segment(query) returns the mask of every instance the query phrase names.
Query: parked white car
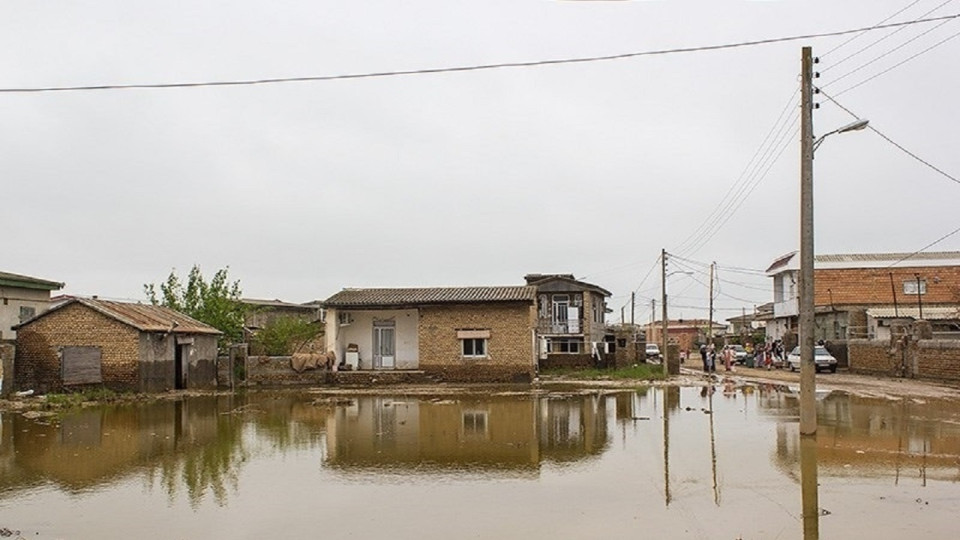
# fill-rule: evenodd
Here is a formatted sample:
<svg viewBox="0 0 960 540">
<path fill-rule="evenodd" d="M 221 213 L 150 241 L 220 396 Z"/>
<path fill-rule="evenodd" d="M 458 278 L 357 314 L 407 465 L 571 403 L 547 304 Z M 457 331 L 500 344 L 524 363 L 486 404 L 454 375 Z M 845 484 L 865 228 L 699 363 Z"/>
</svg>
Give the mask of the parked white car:
<svg viewBox="0 0 960 540">
<path fill-rule="evenodd" d="M 648 359 L 661 359 L 661 352 L 658 345 L 654 343 L 648 343 L 645 347 L 645 357 Z"/>
<path fill-rule="evenodd" d="M 822 346 L 815 346 L 814 351 L 814 359 L 816 371 L 824 370 L 828 370 L 835 373 L 837 369 L 837 360 Z M 800 349 L 798 345 L 788 356 L 787 359 L 788 365 L 791 371 L 795 371 L 800 369 Z"/>
</svg>

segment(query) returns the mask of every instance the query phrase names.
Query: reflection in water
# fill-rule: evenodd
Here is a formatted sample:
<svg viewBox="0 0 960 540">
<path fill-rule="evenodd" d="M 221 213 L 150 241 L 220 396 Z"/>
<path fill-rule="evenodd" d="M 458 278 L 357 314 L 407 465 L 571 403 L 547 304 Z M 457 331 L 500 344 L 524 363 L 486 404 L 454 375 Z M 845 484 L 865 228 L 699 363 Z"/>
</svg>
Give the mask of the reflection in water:
<svg viewBox="0 0 960 540">
<path fill-rule="evenodd" d="M 803 540 L 817 540 L 819 536 L 819 520 L 820 514 L 818 500 L 817 441 L 815 435 L 803 435 L 800 439 L 801 496 L 802 502 Z"/>
<path fill-rule="evenodd" d="M 821 525 L 829 537 L 856 537 L 863 519 L 903 518 L 903 505 L 880 508 L 892 486 L 912 494 L 905 504 L 917 505 L 916 489 L 947 502 L 960 479 L 960 407 L 957 403 L 875 399 L 835 393 L 818 402 L 818 437 L 801 439 L 797 428 L 798 396 L 778 386 L 739 387 L 731 383 L 701 388 L 654 387 L 636 392 L 556 392 L 548 394 L 459 395 L 454 397 L 344 396 L 325 398 L 291 392 L 262 392 L 225 396 L 194 397 L 137 405 L 90 407 L 55 417 L 33 418 L 7 413 L 0 415 L 0 516 L 16 520 L 0 526 L 29 524 L 53 537 L 94 537 L 98 531 L 59 530 L 92 515 L 110 521 L 114 505 L 129 503 L 129 523 L 164 527 L 173 522 L 184 526 L 164 537 L 215 537 L 224 524 L 253 515 L 276 529 L 244 531 L 246 537 L 265 536 L 291 523 L 303 526 L 289 531 L 291 537 L 315 535 L 315 519 L 300 518 L 304 496 L 330 511 L 321 517 L 331 536 L 369 536 L 428 507 L 457 519 L 425 536 L 444 539 L 461 533 L 466 520 L 484 537 L 561 535 L 589 537 L 603 526 L 611 538 L 635 537 L 643 526 L 663 537 L 792 538 L 803 532 L 805 539 L 818 538 Z M 947 507 L 935 500 L 925 509 L 923 520 Z M 821 523 L 818 502 L 834 512 Z M 817 491 L 821 489 L 857 489 L 853 495 Z M 139 536 L 131 530 L 117 529 L 117 537 Z M 66 522 L 50 524 L 49 515 L 64 515 Z M 943 530 L 934 519 L 928 538 Z M 666 511 L 649 512 L 663 500 Z M 614 431 L 623 444 L 610 444 Z M 256 511 L 267 501 L 271 512 Z M 475 513 L 459 512 L 468 503 Z"/>
</svg>

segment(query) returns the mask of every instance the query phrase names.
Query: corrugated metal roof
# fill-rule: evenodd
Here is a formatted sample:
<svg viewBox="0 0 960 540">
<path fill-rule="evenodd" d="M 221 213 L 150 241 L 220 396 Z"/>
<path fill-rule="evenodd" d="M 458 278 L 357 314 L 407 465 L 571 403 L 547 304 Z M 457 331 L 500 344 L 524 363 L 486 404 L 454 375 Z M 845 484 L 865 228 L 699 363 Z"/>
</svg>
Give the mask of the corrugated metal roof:
<svg viewBox="0 0 960 540">
<path fill-rule="evenodd" d="M 892 307 L 870 308 L 865 312 L 871 317 L 879 319 L 900 318 L 911 318 L 915 319 L 919 318 L 919 313 L 920 309 L 916 306 L 910 307 L 903 306 L 896 309 Z M 923 318 L 926 320 L 955 320 L 960 319 L 960 306 L 956 307 L 950 307 L 932 306 L 923 308 Z"/>
<path fill-rule="evenodd" d="M 253 306 L 269 307 L 288 308 L 307 310 L 316 308 L 316 304 L 300 304 L 282 301 L 278 299 L 272 300 L 264 299 L 242 298 L 241 303 Z"/>
<path fill-rule="evenodd" d="M 0 271 L 0 285 L 4 284 L 8 286 L 12 286 L 25 288 L 45 290 L 58 290 L 64 287 L 64 283 L 51 281 L 24 275 Z"/>
<path fill-rule="evenodd" d="M 454 304 L 500 302 L 534 302 L 536 295 L 536 288 L 531 286 L 495 286 L 491 287 L 418 288 L 383 288 L 361 289 L 343 289 L 320 304 L 325 307 L 374 307 L 405 306 L 439 304 Z"/>
<path fill-rule="evenodd" d="M 818 262 L 841 262 L 845 263 L 868 262 L 891 262 L 903 260 L 904 265 L 908 265 L 910 261 L 930 261 L 953 260 L 960 259 L 960 252 L 931 252 L 909 253 L 873 253 L 816 255 L 815 260 Z"/>
<path fill-rule="evenodd" d="M 73 304 L 78 303 L 93 309 L 106 316 L 145 332 L 166 332 L 182 334 L 201 334 L 218 335 L 222 333 L 215 328 L 167 307 L 145 304 L 110 301 L 91 298 L 81 298 L 75 297 L 48 310 L 21 324 L 18 328 Z"/>
</svg>

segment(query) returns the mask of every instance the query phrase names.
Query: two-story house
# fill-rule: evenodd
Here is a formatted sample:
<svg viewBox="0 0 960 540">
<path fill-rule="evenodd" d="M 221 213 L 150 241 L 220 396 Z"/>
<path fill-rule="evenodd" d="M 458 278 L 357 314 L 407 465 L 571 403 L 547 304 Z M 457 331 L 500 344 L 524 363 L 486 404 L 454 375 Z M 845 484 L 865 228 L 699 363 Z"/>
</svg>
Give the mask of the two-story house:
<svg viewBox="0 0 960 540">
<path fill-rule="evenodd" d="M 529 274 L 525 276 L 526 285 L 537 287 L 537 320 L 536 329 L 539 342 L 537 351 L 541 366 L 557 367 L 589 364 L 599 355 L 598 347 L 603 345 L 605 332 L 606 299 L 611 296 L 610 292 L 596 285 L 578 280 L 571 274 Z"/>
<path fill-rule="evenodd" d="M 895 318 L 918 319 L 922 310 L 923 318 L 935 322 L 934 327 L 948 329 L 956 325 L 960 303 L 960 252 L 930 252 L 926 253 L 889 253 L 816 255 L 814 264 L 815 340 L 830 340 L 875 337 L 883 333 L 884 321 Z M 798 298 L 799 256 L 796 251 L 776 259 L 765 272 L 773 279 L 774 313 L 767 325 L 767 339 L 781 339 L 797 332 L 799 309 Z"/>
<path fill-rule="evenodd" d="M 5 272 L 0 272 L 0 340 L 15 340 L 16 332 L 12 327 L 26 321 L 43 312 L 49 308 L 51 291 L 63 288 L 63 283 L 17 274 Z"/>
</svg>

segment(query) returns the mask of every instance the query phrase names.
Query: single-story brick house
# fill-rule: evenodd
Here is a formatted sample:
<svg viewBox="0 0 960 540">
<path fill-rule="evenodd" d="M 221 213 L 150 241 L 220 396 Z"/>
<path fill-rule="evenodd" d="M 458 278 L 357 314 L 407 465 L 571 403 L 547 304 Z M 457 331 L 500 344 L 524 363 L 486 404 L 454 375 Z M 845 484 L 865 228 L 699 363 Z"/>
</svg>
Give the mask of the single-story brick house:
<svg viewBox="0 0 960 540">
<path fill-rule="evenodd" d="M 534 377 L 536 368 L 536 286 L 502 286 L 496 287 L 344 289 L 319 304 L 326 310 L 326 349 L 335 353 L 338 361 L 355 370 L 419 370 L 440 380 L 491 382 L 528 382 Z"/>
<path fill-rule="evenodd" d="M 190 388 L 215 388 L 216 382 L 217 339 L 221 333 L 216 329 L 171 309 L 159 306 L 81 298 L 73 298 L 18 325 L 14 377 L 16 389 L 48 392 L 102 385 L 117 390 L 148 392 Z"/>
</svg>

